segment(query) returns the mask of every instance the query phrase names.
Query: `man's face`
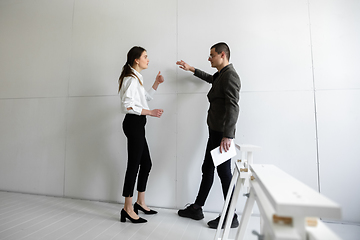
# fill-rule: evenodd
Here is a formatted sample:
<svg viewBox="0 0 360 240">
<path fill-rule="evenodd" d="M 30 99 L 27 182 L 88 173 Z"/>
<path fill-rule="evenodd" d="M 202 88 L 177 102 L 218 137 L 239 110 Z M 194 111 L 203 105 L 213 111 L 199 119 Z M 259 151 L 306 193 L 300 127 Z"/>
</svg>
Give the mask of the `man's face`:
<svg viewBox="0 0 360 240">
<path fill-rule="evenodd" d="M 221 57 L 221 54 L 218 54 L 215 50 L 215 48 L 212 48 L 210 51 L 210 55 L 208 59 L 208 61 L 210 61 L 212 67 L 216 68 L 221 65 L 221 64 L 223 60 Z"/>
</svg>

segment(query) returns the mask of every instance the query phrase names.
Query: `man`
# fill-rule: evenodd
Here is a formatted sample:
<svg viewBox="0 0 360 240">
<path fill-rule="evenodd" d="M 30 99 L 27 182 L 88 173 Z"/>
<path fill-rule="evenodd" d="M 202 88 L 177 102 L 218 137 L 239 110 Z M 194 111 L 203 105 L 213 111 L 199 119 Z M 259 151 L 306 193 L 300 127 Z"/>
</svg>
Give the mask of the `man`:
<svg viewBox="0 0 360 240">
<path fill-rule="evenodd" d="M 213 85 L 207 95 L 210 105 L 208 112 L 207 121 L 209 132 L 209 136 L 206 151 L 202 168 L 202 178 L 197 197 L 194 203 L 182 210 L 177 211 L 179 216 L 199 220 L 204 218 L 202 210 L 213 183 L 215 167 L 211 156 L 210 151 L 215 148 L 220 146 L 220 152 L 229 150 L 232 139 L 235 137 L 235 130 L 239 112 L 239 108 L 238 104 L 240 87 L 241 87 L 240 79 L 232 64 L 229 63 L 230 55 L 230 49 L 226 43 L 218 43 L 211 47 L 209 60 L 212 67 L 216 68 L 217 72 L 213 75 L 204 72 L 189 65 L 185 62 L 181 60 L 176 63 L 183 70 L 193 72 L 195 76 Z M 217 166 L 218 177 L 220 177 L 224 199 L 225 199 L 229 188 L 232 176 L 231 169 L 231 161 L 230 159 Z M 217 228 L 221 216 L 208 222 L 209 228 Z M 234 215 L 231 226 L 233 229 L 239 225 L 236 213 Z"/>
</svg>

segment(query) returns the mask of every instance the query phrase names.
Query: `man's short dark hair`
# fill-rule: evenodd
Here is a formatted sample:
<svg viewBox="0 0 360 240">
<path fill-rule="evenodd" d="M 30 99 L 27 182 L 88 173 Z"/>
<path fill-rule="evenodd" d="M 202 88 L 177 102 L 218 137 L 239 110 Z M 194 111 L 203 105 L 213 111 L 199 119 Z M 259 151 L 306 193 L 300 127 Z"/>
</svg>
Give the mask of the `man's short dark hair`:
<svg viewBox="0 0 360 240">
<path fill-rule="evenodd" d="M 219 42 L 221 43 L 218 43 L 212 46 L 210 49 L 215 48 L 215 52 L 218 52 L 216 53 L 221 54 L 223 52 L 224 52 L 227 58 L 227 60 L 230 60 L 230 49 L 228 45 L 224 42 Z"/>
</svg>

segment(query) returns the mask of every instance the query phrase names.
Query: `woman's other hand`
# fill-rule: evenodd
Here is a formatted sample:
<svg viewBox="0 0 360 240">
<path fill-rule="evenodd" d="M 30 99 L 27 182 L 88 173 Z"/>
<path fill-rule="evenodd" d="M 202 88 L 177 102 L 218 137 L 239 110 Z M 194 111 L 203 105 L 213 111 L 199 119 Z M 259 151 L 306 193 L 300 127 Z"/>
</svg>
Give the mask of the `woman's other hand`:
<svg viewBox="0 0 360 240">
<path fill-rule="evenodd" d="M 162 115 L 164 111 L 162 110 L 164 109 L 155 109 L 151 110 L 151 112 L 150 116 L 156 117 L 160 118 Z"/>
</svg>

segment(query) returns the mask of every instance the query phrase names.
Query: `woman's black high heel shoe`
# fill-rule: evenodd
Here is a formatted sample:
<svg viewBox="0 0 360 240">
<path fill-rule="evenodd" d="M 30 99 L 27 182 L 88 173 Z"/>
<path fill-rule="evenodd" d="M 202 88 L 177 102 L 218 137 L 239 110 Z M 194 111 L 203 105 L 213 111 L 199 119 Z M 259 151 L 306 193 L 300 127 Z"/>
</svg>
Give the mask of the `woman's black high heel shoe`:
<svg viewBox="0 0 360 240">
<path fill-rule="evenodd" d="M 135 201 L 134 207 L 134 211 L 137 215 L 138 214 L 138 210 L 140 210 L 144 212 L 144 213 L 148 215 L 157 214 L 157 211 L 151 210 L 148 211 L 146 210 L 142 207 L 136 202 Z"/>
<path fill-rule="evenodd" d="M 123 209 L 121 211 L 120 217 L 120 221 L 122 222 L 126 222 L 126 218 L 127 218 L 133 223 L 146 223 L 147 221 L 147 220 L 140 217 L 138 217 L 140 218 L 136 220 L 130 217 L 128 213 Z"/>
</svg>

